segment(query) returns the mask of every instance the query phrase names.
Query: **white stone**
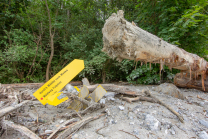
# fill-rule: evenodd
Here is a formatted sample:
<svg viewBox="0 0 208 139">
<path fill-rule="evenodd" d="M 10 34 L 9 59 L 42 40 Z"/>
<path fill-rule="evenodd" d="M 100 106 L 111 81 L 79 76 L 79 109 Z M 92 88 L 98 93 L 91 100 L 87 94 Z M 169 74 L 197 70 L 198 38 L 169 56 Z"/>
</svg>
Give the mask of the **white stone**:
<svg viewBox="0 0 208 139">
<path fill-rule="evenodd" d="M 62 120 L 59 122 L 60 124 L 64 122 L 64 120 Z"/>
<path fill-rule="evenodd" d="M 120 111 L 121 110 L 124 110 L 124 107 L 123 106 L 119 106 Z"/>
<path fill-rule="evenodd" d="M 146 127 L 147 126 L 150 130 L 154 130 L 154 131 L 158 130 L 159 125 L 160 127 L 160 122 L 153 116 L 149 114 L 147 114 L 145 118 L 145 123 L 144 121 Z"/>
<path fill-rule="evenodd" d="M 99 103 L 100 101 L 100 104 L 105 104 L 105 99 L 100 99 Z"/>
<path fill-rule="evenodd" d="M 208 136 L 206 132 L 204 131 L 203 131 L 198 135 L 200 139 L 208 139 Z"/>
<path fill-rule="evenodd" d="M 114 98 L 115 94 L 115 92 L 107 92 L 104 96 L 108 98 Z"/>
</svg>

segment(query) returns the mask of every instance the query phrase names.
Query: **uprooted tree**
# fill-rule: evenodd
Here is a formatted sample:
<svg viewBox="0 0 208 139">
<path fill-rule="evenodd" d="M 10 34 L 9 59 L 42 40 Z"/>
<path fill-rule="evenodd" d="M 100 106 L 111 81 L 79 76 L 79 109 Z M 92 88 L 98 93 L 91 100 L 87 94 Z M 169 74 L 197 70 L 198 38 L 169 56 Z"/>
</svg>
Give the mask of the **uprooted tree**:
<svg viewBox="0 0 208 139">
<path fill-rule="evenodd" d="M 208 91 L 208 83 L 206 80 L 207 70 L 208 66 L 207 61 L 195 54 L 190 53 L 174 45 L 168 43 L 168 42 L 164 41 L 160 38 L 136 26 L 134 22 L 131 23 L 124 19 L 124 12 L 121 10 L 117 12 L 117 14 L 113 13 L 106 21 L 104 26 L 102 30 L 103 36 L 103 41 L 104 45 L 102 51 L 106 52 L 110 57 L 115 58 L 120 61 L 124 59 L 127 59 L 144 62 L 146 63 L 149 62 L 151 67 L 151 63 L 160 63 L 160 74 L 165 64 L 171 69 L 173 68 L 178 69 L 182 72 L 175 75 L 174 82 L 176 86 L 183 87 L 194 88 L 199 89 L 204 91 Z"/>
</svg>

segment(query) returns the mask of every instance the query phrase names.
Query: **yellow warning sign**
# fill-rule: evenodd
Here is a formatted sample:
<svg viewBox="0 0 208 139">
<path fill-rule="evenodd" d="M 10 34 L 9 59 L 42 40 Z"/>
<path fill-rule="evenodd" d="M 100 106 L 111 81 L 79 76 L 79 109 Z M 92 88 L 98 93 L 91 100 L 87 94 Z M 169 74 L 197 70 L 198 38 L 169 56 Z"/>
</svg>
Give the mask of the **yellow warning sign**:
<svg viewBox="0 0 208 139">
<path fill-rule="evenodd" d="M 44 106 L 47 102 L 48 97 L 53 95 L 57 93 L 68 83 L 79 73 L 84 69 L 84 62 L 83 60 L 75 59 L 53 77 L 41 87 L 33 94 Z"/>
</svg>

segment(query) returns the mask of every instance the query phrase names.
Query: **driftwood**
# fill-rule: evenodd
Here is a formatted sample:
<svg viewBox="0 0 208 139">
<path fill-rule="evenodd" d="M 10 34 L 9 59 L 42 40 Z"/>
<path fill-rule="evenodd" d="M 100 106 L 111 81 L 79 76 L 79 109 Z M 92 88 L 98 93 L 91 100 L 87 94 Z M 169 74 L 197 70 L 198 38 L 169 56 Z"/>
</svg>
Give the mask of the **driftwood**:
<svg viewBox="0 0 208 139">
<path fill-rule="evenodd" d="M 67 129 L 59 135 L 56 139 L 65 139 L 69 136 L 75 131 L 79 129 L 83 126 L 91 121 L 99 118 L 104 115 L 106 114 L 102 114 L 96 117 L 89 117 L 80 121 L 77 122 L 73 124 Z"/>
<path fill-rule="evenodd" d="M 173 68 L 181 70 L 181 71 L 190 75 L 190 79 L 193 80 L 195 76 L 201 75 L 202 79 L 202 87 L 204 91 L 206 86 L 205 86 L 203 81 L 208 73 L 207 72 L 208 65 L 207 61 L 200 57 L 194 54 L 186 52 L 186 51 L 161 39 L 154 35 L 136 26 L 134 22 L 131 23 L 124 19 L 123 11 L 121 10 L 117 12 L 117 14 L 113 13 L 106 21 L 102 30 L 103 36 L 103 41 L 104 45 L 102 51 L 103 51 L 113 58 L 117 58 L 117 60 L 122 61 L 123 59 L 127 59 L 144 62 L 145 63 L 149 62 L 151 68 L 151 63 L 160 63 L 160 74 L 163 69 L 163 65 L 167 65 L 171 69 Z"/>
<path fill-rule="evenodd" d="M 42 139 L 39 137 L 34 133 L 27 128 L 23 126 L 15 124 L 14 122 L 6 120 L 2 120 L 2 125 L 5 127 L 9 127 L 20 132 L 21 133 L 25 135 L 31 139 Z"/>
<path fill-rule="evenodd" d="M 20 83 L 18 84 L 1 84 L 2 87 L 9 87 L 10 86 L 12 88 L 39 88 L 46 83 Z M 68 83 L 74 86 L 82 85 L 82 82 L 80 81 L 73 81 L 71 82 Z"/>
<path fill-rule="evenodd" d="M 122 97 L 122 99 L 130 103 L 136 101 L 146 101 L 154 103 L 158 103 L 164 106 L 165 107 L 178 117 L 181 122 L 184 123 L 184 118 L 182 116 L 169 106 L 157 98 L 151 94 L 149 90 L 144 90 L 142 91 L 145 95 L 146 94 L 147 97 L 144 96 L 132 98 L 128 97 Z"/>
<path fill-rule="evenodd" d="M 61 127 L 58 132 L 62 131 L 70 127 L 72 125 L 68 125 L 64 127 Z M 49 132 L 40 134 L 41 138 L 43 136 L 49 135 L 47 134 L 51 134 L 55 131 L 51 131 Z M 76 122 L 77 122 L 77 118 L 76 120 L 71 123 Z"/>
<path fill-rule="evenodd" d="M 53 132 L 47 139 L 49 139 L 53 138 L 55 134 L 59 131 L 60 131 L 61 128 L 66 125 L 73 122 L 77 121 L 78 120 L 74 118 L 66 121 L 62 124 L 54 131 Z"/>
<path fill-rule="evenodd" d="M 17 109 L 23 106 L 29 102 L 31 101 L 29 100 L 25 100 L 27 101 L 24 101 L 14 106 L 9 106 L 0 110 L 0 118 L 1 118 L 7 114 L 8 114 Z"/>
<path fill-rule="evenodd" d="M 208 92 L 208 80 L 206 79 L 202 80 L 204 79 L 201 77 L 200 78 L 201 74 L 198 78 L 193 78 L 195 79 L 190 80 L 190 78 L 189 74 L 182 75 L 183 74 L 180 73 L 176 74 L 174 80 L 174 84 L 179 87 L 190 88 L 198 89 L 199 90 Z M 204 85 L 204 87 L 204 88 L 201 87 Z M 203 81 L 204 83 L 203 85 Z M 205 87 L 205 91 L 204 89 Z"/>
<path fill-rule="evenodd" d="M 165 107 L 178 117 L 181 122 L 184 123 L 184 118 L 177 112 L 169 106 L 157 98 L 151 94 L 149 90 L 143 90 L 144 92 L 147 96 L 151 97 L 157 101 L 157 103 L 158 103 L 164 106 Z"/>
<path fill-rule="evenodd" d="M 123 97 L 122 99 L 130 103 L 136 101 L 146 101 L 154 103 L 158 103 L 157 102 L 156 100 L 152 98 L 146 97 L 141 96 L 141 97 L 132 98 L 128 97 Z"/>
<path fill-rule="evenodd" d="M 101 84 L 101 85 L 106 91 L 110 91 L 114 92 L 118 94 L 122 94 L 134 96 L 140 96 L 142 95 L 138 92 L 136 92 L 128 88 L 129 87 L 115 85 L 113 84 Z M 97 87 L 99 85 L 91 85 L 89 86 L 86 87 L 89 89 L 89 92 L 93 92 Z"/>
</svg>

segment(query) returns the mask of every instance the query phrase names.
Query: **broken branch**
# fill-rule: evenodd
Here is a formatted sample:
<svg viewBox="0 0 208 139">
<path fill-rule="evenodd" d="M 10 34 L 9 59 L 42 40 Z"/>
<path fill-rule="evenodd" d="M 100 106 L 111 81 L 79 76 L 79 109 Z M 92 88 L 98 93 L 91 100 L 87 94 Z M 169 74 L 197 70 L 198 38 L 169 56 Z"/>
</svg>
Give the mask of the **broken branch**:
<svg viewBox="0 0 208 139">
<path fill-rule="evenodd" d="M 128 97 L 123 97 L 122 99 L 130 103 L 136 101 L 146 101 L 154 103 L 158 102 L 156 100 L 152 98 L 146 97 L 141 96 L 141 97 L 132 98 Z"/>
<path fill-rule="evenodd" d="M 2 125 L 6 127 L 8 126 L 9 127 L 20 132 L 21 133 L 25 135 L 31 139 L 42 139 L 39 137 L 34 133 L 27 128 L 23 126 L 15 124 L 14 122 L 6 120 L 2 120 Z"/>
<path fill-rule="evenodd" d="M 143 90 L 146 95 L 151 97 L 157 101 L 157 102 L 165 107 L 178 117 L 181 122 L 184 123 L 184 118 L 182 116 L 169 106 L 157 98 L 151 94 L 149 90 Z"/>
<path fill-rule="evenodd" d="M 128 132 L 123 130 L 118 130 L 124 132 L 133 136 L 137 138 L 137 139 L 141 139 L 139 138 L 135 135 L 132 134 Z"/>
<path fill-rule="evenodd" d="M 56 139 L 63 139 L 67 137 L 73 132 L 80 128 L 91 121 L 99 118 L 104 115 L 106 114 L 102 114 L 96 117 L 89 117 L 80 121 L 77 122 L 71 126 L 70 125 L 68 129 L 67 129 L 59 135 Z"/>
<path fill-rule="evenodd" d="M 60 131 L 61 128 L 66 125 L 73 122 L 77 121 L 78 120 L 74 118 L 66 121 L 62 124 L 54 131 L 53 132 L 47 139 L 51 139 L 58 131 Z"/>
<path fill-rule="evenodd" d="M 25 100 L 27 101 L 24 101 L 14 106 L 10 106 L 0 110 L 0 118 L 1 118 L 5 115 L 10 113 L 15 110 L 23 106 L 29 102 L 31 101 L 29 100 Z"/>
</svg>

